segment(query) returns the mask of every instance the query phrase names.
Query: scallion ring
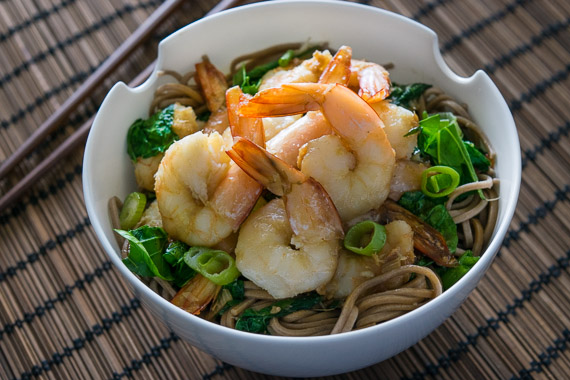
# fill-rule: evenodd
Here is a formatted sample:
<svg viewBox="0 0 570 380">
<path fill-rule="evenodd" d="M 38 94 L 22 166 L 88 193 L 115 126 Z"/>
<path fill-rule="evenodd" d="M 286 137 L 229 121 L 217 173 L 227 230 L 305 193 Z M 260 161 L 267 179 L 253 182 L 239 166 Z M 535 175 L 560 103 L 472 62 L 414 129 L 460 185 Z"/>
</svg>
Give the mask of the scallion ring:
<svg viewBox="0 0 570 380">
<path fill-rule="evenodd" d="M 386 231 L 385 227 L 372 221 L 362 221 L 349 229 L 345 236 L 344 243 L 345 248 L 355 253 L 368 256 L 379 252 L 384 246 L 386 239 Z"/>
<path fill-rule="evenodd" d="M 124 230 L 130 230 L 138 223 L 141 218 L 145 208 L 147 200 L 145 194 L 138 192 L 133 192 L 128 195 L 125 200 L 122 208 L 120 212 L 119 218 L 120 228 Z"/>
<path fill-rule="evenodd" d="M 205 247 L 192 247 L 185 253 L 184 260 L 186 264 L 206 278 L 218 285 L 225 285 L 230 283 L 239 277 L 240 273 L 236 265 L 234 258 L 226 252 L 221 250 L 217 250 Z"/>
<path fill-rule="evenodd" d="M 290 49 L 291 50 L 287 50 L 278 60 L 278 65 L 281 67 L 285 67 L 289 65 L 291 61 L 295 58 L 295 51 Z"/>
<path fill-rule="evenodd" d="M 452 193 L 457 187 L 460 181 L 460 176 L 458 172 L 452 168 L 447 166 L 433 166 L 423 171 L 421 181 L 421 190 L 426 195 L 433 198 L 443 197 Z"/>
</svg>

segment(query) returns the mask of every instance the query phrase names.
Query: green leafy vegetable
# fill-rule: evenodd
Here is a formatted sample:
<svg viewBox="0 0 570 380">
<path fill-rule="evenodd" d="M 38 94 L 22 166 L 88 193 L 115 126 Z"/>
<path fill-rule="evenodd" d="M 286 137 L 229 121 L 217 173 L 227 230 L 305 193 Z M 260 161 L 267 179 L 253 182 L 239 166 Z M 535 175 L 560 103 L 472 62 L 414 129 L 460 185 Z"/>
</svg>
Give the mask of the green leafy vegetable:
<svg viewBox="0 0 570 380">
<path fill-rule="evenodd" d="M 442 282 L 443 289 L 446 290 L 448 289 L 460 279 L 476 264 L 480 257 L 474 257 L 472 251 L 468 250 L 458 259 L 459 265 L 451 268 L 440 267 L 436 269 L 441 278 Z"/>
<path fill-rule="evenodd" d="M 368 256 L 378 253 L 384 246 L 386 239 L 386 231 L 385 227 L 372 221 L 368 220 L 369 221 L 363 221 L 355 225 L 348 230 L 345 236 L 344 243 L 345 248 L 355 253 Z"/>
<path fill-rule="evenodd" d="M 470 158 L 472 163 L 474 167 L 482 172 L 487 172 L 489 169 L 491 163 L 487 157 L 475 146 L 475 144 L 469 141 L 464 141 L 465 146 Z"/>
<path fill-rule="evenodd" d="M 407 108 L 410 108 L 410 102 L 419 98 L 424 92 L 424 91 L 433 86 L 428 84 L 420 83 L 412 83 L 414 84 L 404 85 L 393 84 L 391 88 L 391 92 L 389 97 L 393 104 Z"/>
<path fill-rule="evenodd" d="M 259 310 L 249 309 L 245 310 L 236 322 L 235 328 L 239 330 L 256 333 L 267 333 L 267 327 L 271 318 L 284 316 L 296 311 L 310 309 L 323 300 L 321 296 L 314 292 L 306 294 L 302 295 L 295 298 L 291 298 L 279 300 L 269 306 Z"/>
<path fill-rule="evenodd" d="M 436 198 L 429 197 L 420 191 L 408 192 L 404 193 L 398 202 L 401 206 L 405 208 L 433 227 L 441 233 L 445 239 L 450 253 L 455 253 L 458 242 L 457 229 L 456 225 L 449 213 L 445 207 L 446 197 Z"/>
<path fill-rule="evenodd" d="M 226 292 L 230 295 L 229 300 L 225 301 L 223 305 L 221 305 L 220 310 L 216 313 L 219 315 L 223 314 L 230 308 L 242 302 L 245 298 L 245 294 L 244 281 L 239 278 L 232 282 L 223 286 L 218 299 Z"/>
<path fill-rule="evenodd" d="M 173 281 L 175 286 L 181 288 L 191 279 L 196 275 L 196 271 L 185 263 L 184 258 L 185 253 L 189 250 L 189 246 L 182 242 L 178 241 L 173 241 L 167 247 L 163 257 L 172 267 Z"/>
<path fill-rule="evenodd" d="M 256 67 L 257 71 L 252 74 L 252 72 L 248 73 L 246 71 L 245 64 L 236 73 L 233 78 L 233 85 L 239 85 L 243 92 L 252 95 L 256 94 L 259 88 L 260 84 L 260 79 L 265 73 L 273 68 L 277 67 L 276 61 L 274 67 L 266 66 L 266 70 L 259 67 L 261 66 Z"/>
<path fill-rule="evenodd" d="M 127 151 L 130 158 L 134 161 L 139 157 L 144 158 L 152 157 L 165 151 L 178 137 L 171 128 L 173 121 L 174 105 L 171 105 L 166 108 L 156 113 L 147 119 L 137 119 L 130 127 L 127 136 Z"/>
<path fill-rule="evenodd" d="M 435 114 L 428 117 L 424 112 L 424 117 L 420 122 L 421 131 L 418 137 L 418 147 L 423 154 L 428 156 L 434 165 L 448 166 L 452 168 L 460 174 L 460 184 L 479 181 L 466 146 L 462 140 L 463 134 L 454 115 L 450 113 L 445 113 Z M 479 190 L 480 197 L 484 198 L 483 193 Z"/>
<path fill-rule="evenodd" d="M 143 226 L 132 231 L 114 230 L 123 237 L 128 240 L 130 244 L 129 255 L 123 259 L 124 264 L 133 272 L 143 277 L 158 277 L 165 280 L 170 281 L 174 279 L 167 261 L 163 257 L 163 253 L 166 247 L 168 237 L 166 233 L 162 228 L 156 227 Z"/>
<path fill-rule="evenodd" d="M 429 266 L 435 263 L 434 262 L 434 261 L 426 256 L 422 255 L 421 256 L 417 256 L 417 261 L 416 259 L 415 265 L 422 266 Z"/>
<path fill-rule="evenodd" d="M 244 282 L 243 280 L 238 278 L 232 282 L 223 286 L 224 289 L 228 289 L 234 300 L 241 300 L 245 299 L 245 293 Z"/>
<path fill-rule="evenodd" d="M 240 274 L 234 259 L 227 252 L 204 247 L 192 247 L 185 253 L 184 258 L 185 263 L 206 278 L 218 285 L 225 285 L 234 281 Z"/>
</svg>

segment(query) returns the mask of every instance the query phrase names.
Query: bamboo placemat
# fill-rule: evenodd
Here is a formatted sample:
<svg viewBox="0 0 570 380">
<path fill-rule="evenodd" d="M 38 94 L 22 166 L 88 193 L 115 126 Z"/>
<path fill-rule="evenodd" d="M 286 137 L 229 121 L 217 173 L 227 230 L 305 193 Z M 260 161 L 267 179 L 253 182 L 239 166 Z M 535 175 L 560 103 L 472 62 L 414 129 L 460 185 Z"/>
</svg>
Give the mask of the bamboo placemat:
<svg viewBox="0 0 570 380">
<path fill-rule="evenodd" d="M 466 77 L 480 68 L 487 70 L 509 103 L 518 126 L 523 160 L 523 175 L 519 204 L 500 253 L 475 291 L 452 317 L 421 342 L 398 355 L 374 366 L 335 378 L 437 379 L 475 379 L 570 378 L 570 273 L 570 147 L 568 134 L 570 129 L 570 3 L 566 0 L 382 0 L 369 3 L 417 19 L 437 32 L 446 61 L 455 72 Z M 124 283 L 97 242 L 83 203 L 81 175 L 83 149 L 79 149 L 36 184 L 29 194 L 0 216 L 0 378 L 111 379 L 270 378 L 221 363 L 179 339 L 143 308 Z M 0 160 L 14 151 L 161 2 L 156 0 L 0 0 Z M 176 29 L 203 16 L 215 4 L 214 0 L 190 1 L 175 15 L 106 82 L 41 148 L 18 167 L 13 176 L 0 184 L 3 193 L 94 113 L 108 89 L 117 80 L 129 81 L 156 57 L 157 41 Z"/>
</svg>

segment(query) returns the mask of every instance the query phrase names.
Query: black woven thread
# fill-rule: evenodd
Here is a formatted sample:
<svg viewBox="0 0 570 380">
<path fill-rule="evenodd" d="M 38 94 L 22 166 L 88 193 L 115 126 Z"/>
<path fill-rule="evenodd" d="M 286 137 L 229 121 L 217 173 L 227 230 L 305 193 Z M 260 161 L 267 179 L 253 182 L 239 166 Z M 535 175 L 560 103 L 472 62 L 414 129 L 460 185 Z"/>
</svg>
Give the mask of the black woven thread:
<svg viewBox="0 0 570 380">
<path fill-rule="evenodd" d="M 529 51 L 534 47 L 540 45 L 545 39 L 553 37 L 565 29 L 570 25 L 570 17 L 565 20 L 554 23 L 541 30 L 541 32 L 531 38 L 530 42 L 517 46 L 501 56 L 493 60 L 493 62 L 484 65 L 484 70 L 490 73 L 492 73 L 508 64 L 517 57 Z"/>
<path fill-rule="evenodd" d="M 13 70 L 0 78 L 0 88 L 10 81 L 19 76 L 25 71 L 29 69 L 31 65 L 39 63 L 51 56 L 53 56 L 57 51 L 62 50 L 68 46 L 108 25 L 115 20 L 133 12 L 139 9 L 145 9 L 151 7 L 155 7 L 161 3 L 159 0 L 151 0 L 135 5 L 131 5 L 129 4 L 102 18 L 93 24 L 82 30 L 74 34 L 62 41 L 58 41 L 54 46 L 50 46 L 45 50 L 33 56 L 12 69 Z"/>
<path fill-rule="evenodd" d="M 110 261 L 106 261 L 92 272 L 85 274 L 83 278 L 77 280 L 71 285 L 66 285 L 63 290 L 60 290 L 54 298 L 49 299 L 39 306 L 35 307 L 33 312 L 25 312 L 22 317 L 10 323 L 6 323 L 0 330 L 0 341 L 4 338 L 5 334 L 10 334 L 17 328 L 22 328 L 25 324 L 29 324 L 36 318 L 40 318 L 48 311 L 54 308 L 57 303 L 65 300 L 77 289 L 84 289 L 84 287 L 92 282 L 97 278 L 101 278 L 106 272 L 110 270 L 112 266 Z"/>
<path fill-rule="evenodd" d="M 50 239 L 39 247 L 38 250 L 27 255 L 25 260 L 21 260 L 14 265 L 7 268 L 0 273 L 0 283 L 16 275 L 18 271 L 25 269 L 30 264 L 34 263 L 42 256 L 61 245 L 69 239 L 75 237 L 78 233 L 82 233 L 86 227 L 90 226 L 90 222 L 87 216 L 84 220 L 71 229 L 57 235 L 55 240 Z"/>
<path fill-rule="evenodd" d="M 65 81 L 41 95 L 37 97 L 30 103 L 18 110 L 7 119 L 0 120 L 0 126 L 5 129 L 16 123 L 25 117 L 29 113 L 30 113 L 53 97 L 77 84 L 81 83 L 91 74 L 96 70 L 98 66 L 90 66 L 86 71 L 82 71 L 75 74 Z"/>
<path fill-rule="evenodd" d="M 436 364 L 430 363 L 425 364 L 425 370 L 420 372 L 416 372 L 410 377 L 404 377 L 401 379 L 409 379 L 418 380 L 423 379 L 427 376 L 434 376 L 438 374 L 441 369 L 445 369 L 449 367 L 460 358 L 462 354 L 468 352 L 470 346 L 476 346 L 480 337 L 485 337 L 492 331 L 500 328 L 500 322 L 507 323 L 508 317 L 516 314 L 517 310 L 523 307 L 525 302 L 530 301 L 533 295 L 539 291 L 553 279 L 559 277 L 562 271 L 568 269 L 570 265 L 570 250 L 568 250 L 564 256 L 556 260 L 556 264 L 548 268 L 547 271 L 540 274 L 537 279 L 531 281 L 526 289 L 522 290 L 521 297 L 515 298 L 511 304 L 507 305 L 505 309 L 498 312 L 496 318 L 488 318 L 485 325 L 479 326 L 476 333 L 468 335 L 465 341 L 459 342 L 456 348 L 449 349 L 446 355 L 439 357 Z"/>
<path fill-rule="evenodd" d="M 442 53 L 446 53 L 447 52 L 459 44 L 463 42 L 463 40 L 468 38 L 472 35 L 480 31 L 487 26 L 494 22 L 498 22 L 509 14 L 514 12 L 519 6 L 523 5 L 530 0 L 516 0 L 509 4 L 504 8 L 481 20 L 475 24 L 468 28 L 464 30 L 460 33 L 454 36 L 448 41 L 444 43 L 441 49 Z"/>
<path fill-rule="evenodd" d="M 216 365 L 216 366 L 212 372 L 203 375 L 203 380 L 210 380 L 212 377 L 223 374 L 226 370 L 232 369 L 235 367 L 232 365 L 224 362 L 223 361 L 221 365 Z"/>
<path fill-rule="evenodd" d="M 552 345 L 548 346 L 543 353 L 538 354 L 538 361 L 531 360 L 530 367 L 519 371 L 518 376 L 512 376 L 510 380 L 532 379 L 531 374 L 535 372 L 538 373 L 542 372 L 544 367 L 549 366 L 553 360 L 559 357 L 561 353 L 565 351 L 568 347 L 570 342 L 570 330 L 566 327 L 560 336 L 554 340 Z"/>
<path fill-rule="evenodd" d="M 29 205 L 36 205 L 41 200 L 45 199 L 51 195 L 55 195 L 60 190 L 73 181 L 77 176 L 82 174 L 82 165 L 76 165 L 72 171 L 65 173 L 63 177 L 57 178 L 45 189 L 39 190 L 31 195 L 27 201 L 21 201 L 16 203 L 11 207 L 0 214 L 0 226 L 8 223 L 13 218 L 22 214 Z"/>
<path fill-rule="evenodd" d="M 58 12 L 62 9 L 74 3 L 77 0 L 63 0 L 61 3 L 57 4 L 50 8 L 42 10 L 37 13 L 32 17 L 26 20 L 21 23 L 14 26 L 9 27 L 7 31 L 0 34 L 0 43 L 4 41 L 16 33 Z"/>
<path fill-rule="evenodd" d="M 172 332 L 171 332 L 169 336 L 161 339 L 159 345 L 154 346 L 148 351 L 144 353 L 140 359 L 133 359 L 129 365 L 124 367 L 122 373 L 113 373 L 112 380 L 119 380 L 125 377 L 132 377 L 133 372 L 136 372 L 143 367 L 141 366 L 150 364 L 153 358 L 159 358 L 163 352 L 170 348 L 171 344 L 181 339 Z"/>
<path fill-rule="evenodd" d="M 134 297 L 129 303 L 122 306 L 119 311 L 114 312 L 108 317 L 102 319 L 101 322 L 93 326 L 89 329 L 85 331 L 83 336 L 73 340 L 71 345 L 66 347 L 60 352 L 56 352 L 48 359 L 44 360 L 39 364 L 34 365 L 29 371 L 22 373 L 20 379 L 27 380 L 40 375 L 51 370 L 53 367 L 62 363 L 65 357 L 71 357 L 75 351 L 82 349 L 88 343 L 92 341 L 97 337 L 110 330 L 116 324 L 120 323 L 124 318 L 129 316 L 140 307 L 140 301 Z"/>
<path fill-rule="evenodd" d="M 503 247 L 509 247 L 512 241 L 519 239 L 521 232 L 527 232 L 530 226 L 538 224 L 538 222 L 546 217 L 549 213 L 553 211 L 557 203 L 567 199 L 570 192 L 570 185 L 566 184 L 562 188 L 555 191 L 555 199 L 543 202 L 543 204 L 536 208 L 533 213 L 528 216 L 526 220 L 520 223 L 517 229 L 511 230 L 507 233 L 502 243 Z M 497 255 L 501 255 L 500 251 Z"/>
<path fill-rule="evenodd" d="M 412 17 L 413 19 L 417 20 L 422 17 L 424 17 L 430 13 L 435 9 L 441 5 L 447 2 L 449 0 L 435 0 L 421 7 Z"/>
<path fill-rule="evenodd" d="M 547 149 L 551 148 L 552 144 L 558 142 L 562 136 L 568 136 L 570 129 L 570 121 L 567 121 L 564 125 L 560 126 L 554 131 L 550 132 L 547 137 L 540 140 L 539 144 L 531 148 L 524 151 L 521 161 L 522 168 L 524 169 L 530 161 L 532 162 L 536 160 L 537 156 Z"/>
<path fill-rule="evenodd" d="M 567 79 L 570 72 L 570 64 L 567 64 L 564 69 L 560 70 L 555 73 L 550 77 L 539 82 L 532 87 L 527 91 L 521 95 L 518 99 L 511 101 L 509 106 L 513 112 L 518 110 L 522 108 L 523 103 L 528 103 L 534 98 L 545 92 L 549 88 L 555 84 Z"/>
</svg>

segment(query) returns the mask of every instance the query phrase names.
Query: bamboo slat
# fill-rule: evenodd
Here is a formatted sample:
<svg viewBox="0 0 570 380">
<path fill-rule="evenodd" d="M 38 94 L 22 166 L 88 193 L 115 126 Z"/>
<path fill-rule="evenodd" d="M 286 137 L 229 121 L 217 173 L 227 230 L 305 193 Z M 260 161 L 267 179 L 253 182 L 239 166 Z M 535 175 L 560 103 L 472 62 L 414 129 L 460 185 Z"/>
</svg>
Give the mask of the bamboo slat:
<svg viewBox="0 0 570 380">
<path fill-rule="evenodd" d="M 570 2 L 563 0 L 375 0 L 363 2 L 416 19 L 436 31 L 444 58 L 454 72 L 467 77 L 480 68 L 489 72 L 513 111 L 521 142 L 523 173 L 519 202 L 510 229 L 497 258 L 473 294 L 443 325 L 411 348 L 377 365 L 333 378 L 434 379 L 561 379 L 570 377 L 570 272 Z M 81 177 L 83 149 L 79 149 L 36 184 L 29 194 L 0 216 L 0 379 L 26 378 L 67 379 L 161 379 L 268 379 L 273 378 L 227 365 L 180 340 L 139 303 L 104 254 L 89 222 L 83 199 Z M 2 0 L 0 4 L 0 161 L 9 156 L 162 2 L 158 0 Z M 0 183 L 0 193 L 7 190 L 95 112 L 107 90 L 116 80 L 128 81 L 155 59 L 157 44 L 165 35 L 201 17 L 216 4 L 215 0 L 190 1 L 155 33 L 102 87 L 94 93 L 46 143 L 17 167 L 13 175 Z"/>
</svg>

